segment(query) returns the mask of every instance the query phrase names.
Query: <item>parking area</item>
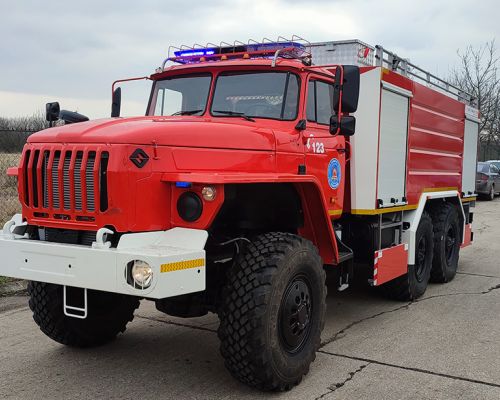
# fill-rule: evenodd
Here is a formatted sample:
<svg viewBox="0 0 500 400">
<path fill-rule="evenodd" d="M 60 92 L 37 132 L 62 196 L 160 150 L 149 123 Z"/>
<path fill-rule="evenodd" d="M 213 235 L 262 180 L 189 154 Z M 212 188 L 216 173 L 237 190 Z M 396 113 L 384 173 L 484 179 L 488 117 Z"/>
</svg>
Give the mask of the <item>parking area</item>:
<svg viewBox="0 0 500 400">
<path fill-rule="evenodd" d="M 218 349 L 217 329 L 218 321 L 214 315 L 184 320 L 170 317 L 156 311 L 153 303 L 144 301 L 125 333 L 112 343 L 103 347 L 85 350 L 68 348 L 53 342 L 41 333 L 33 321 L 24 296 L 0 298 L 0 399 L 84 399 L 95 398 L 118 399 L 233 399 L 269 397 L 295 399 L 500 399 L 500 200 L 477 203 L 474 223 L 475 243 L 461 252 L 458 275 L 451 283 L 443 285 L 431 284 L 423 298 L 411 303 L 399 303 L 383 299 L 365 287 L 356 287 L 339 294 L 331 284 L 328 299 L 328 315 L 320 350 L 309 374 L 298 387 L 288 393 L 262 394 L 235 382 L 226 371 Z"/>
</svg>

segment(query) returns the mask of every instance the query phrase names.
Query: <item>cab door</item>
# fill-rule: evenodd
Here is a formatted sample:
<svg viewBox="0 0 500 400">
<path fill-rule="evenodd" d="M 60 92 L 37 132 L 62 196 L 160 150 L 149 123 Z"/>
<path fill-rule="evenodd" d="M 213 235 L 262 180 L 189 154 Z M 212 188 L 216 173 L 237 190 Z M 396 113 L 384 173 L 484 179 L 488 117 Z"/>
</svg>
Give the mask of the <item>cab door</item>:
<svg viewBox="0 0 500 400">
<path fill-rule="evenodd" d="M 310 75 L 307 82 L 305 111 L 306 123 L 306 128 L 303 132 L 304 148 L 307 174 L 315 175 L 321 183 L 329 212 L 332 217 L 341 215 L 343 207 L 345 176 L 345 138 L 339 135 L 335 136 L 330 134 L 329 129 L 330 118 L 333 113 L 333 80 L 329 80 L 320 76 Z"/>
</svg>

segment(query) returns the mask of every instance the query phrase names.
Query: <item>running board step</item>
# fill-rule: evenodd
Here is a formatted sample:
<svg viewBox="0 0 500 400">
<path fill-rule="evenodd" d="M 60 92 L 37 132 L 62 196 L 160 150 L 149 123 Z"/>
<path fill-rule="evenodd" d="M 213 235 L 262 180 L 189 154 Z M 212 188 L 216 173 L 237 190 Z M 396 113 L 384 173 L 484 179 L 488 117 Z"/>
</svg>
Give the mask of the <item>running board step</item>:
<svg viewBox="0 0 500 400">
<path fill-rule="evenodd" d="M 341 251 L 339 245 L 339 264 L 343 262 L 347 261 L 353 258 L 353 252 L 351 251 Z"/>
</svg>

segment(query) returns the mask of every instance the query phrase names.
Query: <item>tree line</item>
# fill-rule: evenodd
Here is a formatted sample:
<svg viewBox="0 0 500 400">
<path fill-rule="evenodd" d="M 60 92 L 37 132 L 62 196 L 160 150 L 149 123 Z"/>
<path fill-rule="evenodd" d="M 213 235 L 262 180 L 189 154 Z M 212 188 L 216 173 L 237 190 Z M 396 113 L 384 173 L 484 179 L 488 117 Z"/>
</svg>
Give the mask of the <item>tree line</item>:
<svg viewBox="0 0 500 400">
<path fill-rule="evenodd" d="M 458 67 L 452 71 L 450 79 L 457 86 L 474 97 L 481 114 L 480 133 L 479 160 L 500 159 L 500 77 L 499 73 L 500 59 L 496 46 L 495 39 L 478 47 L 468 46 L 465 50 L 457 52 L 460 62 Z"/>
</svg>

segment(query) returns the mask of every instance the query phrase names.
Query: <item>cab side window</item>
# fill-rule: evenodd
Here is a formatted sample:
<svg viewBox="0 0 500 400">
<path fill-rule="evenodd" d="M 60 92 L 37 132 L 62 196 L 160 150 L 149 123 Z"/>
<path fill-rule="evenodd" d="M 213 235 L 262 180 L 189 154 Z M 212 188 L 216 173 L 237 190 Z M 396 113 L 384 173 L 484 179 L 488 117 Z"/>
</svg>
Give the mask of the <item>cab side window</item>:
<svg viewBox="0 0 500 400">
<path fill-rule="evenodd" d="M 306 110 L 306 117 L 308 121 L 315 122 L 319 124 L 328 125 L 330 121 L 330 118 L 333 113 L 333 84 L 315 80 L 311 80 L 308 84 L 308 90 Z"/>
</svg>

